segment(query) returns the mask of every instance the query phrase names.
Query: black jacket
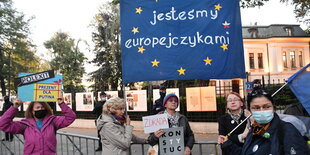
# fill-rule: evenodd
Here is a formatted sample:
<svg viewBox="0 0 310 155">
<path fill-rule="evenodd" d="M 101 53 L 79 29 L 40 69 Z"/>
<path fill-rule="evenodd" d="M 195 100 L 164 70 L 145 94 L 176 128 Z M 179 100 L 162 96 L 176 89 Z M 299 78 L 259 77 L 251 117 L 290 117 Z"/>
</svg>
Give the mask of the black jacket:
<svg viewBox="0 0 310 155">
<path fill-rule="evenodd" d="M 229 114 L 224 114 L 226 115 L 221 116 L 219 120 L 218 119 L 219 126 L 218 131 L 219 129 L 219 135 L 221 135 L 225 136 L 230 132 L 238 125 L 237 122 L 235 122 Z M 246 122 L 245 122 L 231 134 L 232 135 L 228 137 L 232 142 L 240 146 L 244 145 L 242 144 L 244 143 L 240 143 L 238 139 L 238 135 L 243 133 L 245 129 L 246 125 Z M 239 121 L 239 123 L 246 118 L 243 113 L 240 118 Z"/>
<path fill-rule="evenodd" d="M 165 110 L 165 107 L 163 105 L 163 99 L 165 98 L 162 97 L 160 98 L 156 100 L 155 99 L 155 104 L 153 106 L 151 111 L 151 115 L 154 115 L 159 113 L 160 112 Z"/>
<path fill-rule="evenodd" d="M 293 154 L 300 155 L 309 155 L 310 153 L 307 146 L 306 142 L 303 138 L 298 130 L 290 123 L 280 120 L 279 116 L 275 113 L 272 121 L 270 127 L 265 131 L 270 134 L 270 138 L 265 138 L 261 136 L 252 136 L 252 128 L 249 132 L 248 136 L 246 137 L 245 144 L 241 147 L 234 144 L 229 140 L 222 145 L 222 149 L 227 149 L 233 154 L 238 154 L 245 155 L 256 154 L 258 155 L 262 154 L 283 155 L 289 155 Z"/>
<path fill-rule="evenodd" d="M 184 135 L 184 145 L 189 147 L 191 150 L 193 146 L 195 142 L 195 140 L 194 135 L 188 122 L 188 120 L 184 115 L 180 114 L 177 111 L 176 114 L 180 116 L 178 121 L 179 127 L 183 127 Z M 159 143 L 159 138 L 155 137 L 154 133 L 151 133 L 149 137 L 148 136 L 148 140 L 149 144 L 153 146 Z M 159 113 L 164 113 L 162 112 L 161 112 Z"/>
<path fill-rule="evenodd" d="M 5 100 L 2 108 L 2 114 L 4 114 L 12 105 L 13 107 L 13 103 L 8 100 Z"/>
<path fill-rule="evenodd" d="M 104 105 L 106 101 L 98 101 L 95 105 L 93 111 L 94 114 L 96 114 L 96 118 L 100 118 L 99 117 L 102 113 L 103 105 Z"/>
</svg>

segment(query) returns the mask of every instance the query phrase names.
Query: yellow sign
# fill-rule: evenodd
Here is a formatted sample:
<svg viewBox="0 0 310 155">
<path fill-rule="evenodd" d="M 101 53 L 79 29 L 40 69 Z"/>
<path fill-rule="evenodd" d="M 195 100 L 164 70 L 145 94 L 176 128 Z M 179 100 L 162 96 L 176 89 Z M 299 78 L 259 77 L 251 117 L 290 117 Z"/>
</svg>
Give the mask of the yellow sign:
<svg viewBox="0 0 310 155">
<path fill-rule="evenodd" d="M 34 101 L 57 101 L 57 99 L 60 95 L 60 84 L 53 84 L 39 83 L 35 83 L 34 86 Z"/>
</svg>

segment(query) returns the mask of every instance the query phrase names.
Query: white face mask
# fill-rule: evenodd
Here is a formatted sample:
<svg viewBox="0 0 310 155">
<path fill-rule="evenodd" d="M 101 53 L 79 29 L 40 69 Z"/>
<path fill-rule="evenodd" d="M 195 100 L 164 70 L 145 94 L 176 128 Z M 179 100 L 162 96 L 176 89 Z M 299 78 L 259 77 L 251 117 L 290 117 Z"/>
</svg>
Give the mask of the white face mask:
<svg viewBox="0 0 310 155">
<path fill-rule="evenodd" d="M 101 101 L 106 101 L 107 99 L 107 97 L 103 97 L 102 99 L 101 97 Z"/>
<path fill-rule="evenodd" d="M 252 112 L 253 116 L 253 118 L 257 123 L 262 124 L 266 124 L 270 122 L 274 117 L 274 113 L 273 110 L 267 110 L 263 111 L 256 111 Z"/>
</svg>

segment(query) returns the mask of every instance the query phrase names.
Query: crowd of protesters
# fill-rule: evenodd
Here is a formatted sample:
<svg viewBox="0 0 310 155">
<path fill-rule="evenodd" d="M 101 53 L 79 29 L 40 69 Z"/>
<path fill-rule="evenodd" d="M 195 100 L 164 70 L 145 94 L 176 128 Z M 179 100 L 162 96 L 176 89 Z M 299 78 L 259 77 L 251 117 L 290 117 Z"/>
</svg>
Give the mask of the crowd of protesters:
<svg viewBox="0 0 310 155">
<path fill-rule="evenodd" d="M 247 96 L 247 103 L 237 92 L 231 92 L 226 95 L 226 114 L 222 116 L 218 119 L 219 129 L 218 143 L 221 148 L 223 155 L 236 154 L 248 155 L 257 154 L 268 154 L 277 155 L 288 154 L 307 155 L 309 152 L 306 142 L 295 126 L 290 123 L 281 120 L 275 110 L 275 106 L 271 94 L 262 88 L 261 85 L 257 85 Z M 21 134 L 25 137 L 24 152 L 25 155 L 41 154 L 48 155 L 57 153 L 56 131 L 69 125 L 74 122 L 76 115 L 73 110 L 64 103 L 61 96 L 57 102 L 62 110 L 63 116 L 55 116 L 50 106 L 45 102 L 31 102 L 25 112 L 25 118 L 20 121 L 13 121 L 14 116 L 17 114 L 19 106 L 24 102 L 17 99 L 12 103 L 6 100 L 5 110 L 0 119 L 0 130 L 4 131 L 8 135 L 2 140 L 10 142 L 13 138 L 12 134 Z M 95 151 L 101 151 L 105 155 L 128 155 L 130 146 L 132 142 L 136 143 L 149 144 L 154 147 L 159 144 L 159 139 L 165 132 L 162 128 L 150 134 L 147 138 L 140 137 L 134 134 L 129 115 L 126 115 L 126 105 L 125 100 L 118 97 L 109 98 L 106 93 L 100 92 L 100 100 L 95 104 L 93 112 L 97 115 L 95 121 L 98 132 L 99 140 L 99 146 Z M 166 94 L 166 88 L 160 85 L 160 98 L 154 103 L 151 114 L 167 114 L 169 126 L 168 128 L 183 127 L 184 145 L 184 155 L 190 155 L 195 142 L 195 138 L 187 117 L 176 111 L 179 105 L 179 98 L 174 94 Z"/>
</svg>

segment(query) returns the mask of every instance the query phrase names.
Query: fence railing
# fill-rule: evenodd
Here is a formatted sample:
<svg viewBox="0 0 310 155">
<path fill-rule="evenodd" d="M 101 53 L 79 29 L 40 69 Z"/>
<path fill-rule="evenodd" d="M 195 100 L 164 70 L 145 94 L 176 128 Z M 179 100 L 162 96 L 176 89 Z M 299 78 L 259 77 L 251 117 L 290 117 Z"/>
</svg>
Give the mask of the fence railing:
<svg viewBox="0 0 310 155">
<path fill-rule="evenodd" d="M 101 155 L 101 152 L 96 152 L 95 150 L 98 146 L 98 137 L 87 136 L 59 131 L 57 133 L 57 155 Z M 14 136 L 14 138 L 10 141 L 1 141 L 5 137 L 5 133 L 2 131 L 0 131 L 0 154 L 3 155 L 23 155 L 24 144 L 24 140 L 23 136 L 19 134 Z M 194 144 L 192 151 L 192 155 L 216 155 L 221 154 L 217 147 L 217 143 L 214 141 L 199 141 Z M 149 144 L 140 144 L 132 143 L 130 149 L 130 155 L 148 155 L 147 153 L 150 146 Z"/>
</svg>

